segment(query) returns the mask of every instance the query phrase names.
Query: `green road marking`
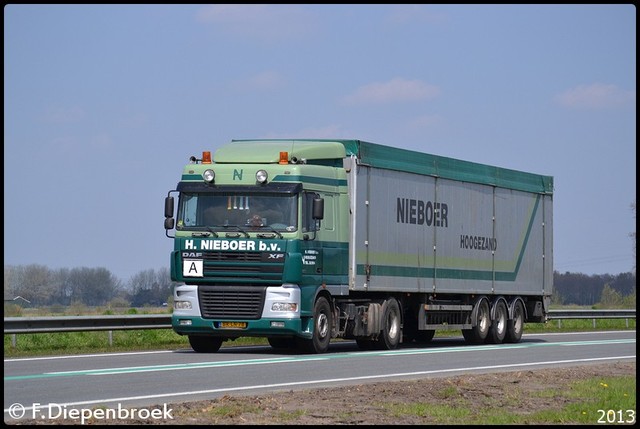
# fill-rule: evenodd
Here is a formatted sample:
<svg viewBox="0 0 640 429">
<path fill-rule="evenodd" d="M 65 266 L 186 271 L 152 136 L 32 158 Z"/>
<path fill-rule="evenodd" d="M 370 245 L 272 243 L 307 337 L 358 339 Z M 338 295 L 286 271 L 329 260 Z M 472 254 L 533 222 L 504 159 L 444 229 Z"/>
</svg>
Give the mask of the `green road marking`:
<svg viewBox="0 0 640 429">
<path fill-rule="evenodd" d="M 71 376 L 128 374 L 132 373 L 209 368 L 249 365 L 256 365 L 311 361 L 377 356 L 390 357 L 420 354 L 432 354 L 454 352 L 470 352 L 500 350 L 508 350 L 554 346 L 585 346 L 611 344 L 629 344 L 636 343 L 636 339 L 621 339 L 619 340 L 601 340 L 570 342 L 518 344 L 510 345 L 495 345 L 463 346 L 455 347 L 419 349 L 408 349 L 384 351 L 363 351 L 344 353 L 327 354 L 320 356 L 304 356 L 277 358 L 240 360 L 234 361 L 206 362 L 183 364 L 159 365 L 72 371 L 46 373 L 4 377 L 5 381 L 23 380 L 45 378 Z"/>
</svg>

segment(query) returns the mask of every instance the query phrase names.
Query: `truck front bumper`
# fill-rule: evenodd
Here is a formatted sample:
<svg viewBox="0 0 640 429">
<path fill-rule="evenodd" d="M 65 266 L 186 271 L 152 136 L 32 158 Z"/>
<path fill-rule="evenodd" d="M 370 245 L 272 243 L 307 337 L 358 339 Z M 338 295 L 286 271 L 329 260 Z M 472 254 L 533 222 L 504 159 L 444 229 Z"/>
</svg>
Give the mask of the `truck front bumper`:
<svg viewBox="0 0 640 429">
<path fill-rule="evenodd" d="M 172 316 L 172 327 L 176 333 L 183 335 L 210 335 L 228 337 L 255 336 L 288 336 L 301 334 L 302 324 L 300 316 L 300 305 L 301 297 L 300 288 L 293 284 L 285 284 L 278 286 L 268 287 L 265 293 L 263 309 L 259 319 L 244 319 L 236 317 L 206 318 L 202 317 L 198 296 L 198 286 L 192 285 L 181 285 L 174 288 L 174 310 Z"/>
</svg>

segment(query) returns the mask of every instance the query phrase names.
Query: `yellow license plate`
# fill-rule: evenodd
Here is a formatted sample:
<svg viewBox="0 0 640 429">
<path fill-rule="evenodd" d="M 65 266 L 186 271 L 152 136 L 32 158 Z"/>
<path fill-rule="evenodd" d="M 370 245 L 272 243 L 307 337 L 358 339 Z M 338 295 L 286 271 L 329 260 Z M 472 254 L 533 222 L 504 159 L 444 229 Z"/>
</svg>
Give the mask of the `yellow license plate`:
<svg viewBox="0 0 640 429">
<path fill-rule="evenodd" d="M 245 329 L 247 326 L 247 322 L 220 322 L 220 326 L 218 327 L 225 329 Z"/>
</svg>

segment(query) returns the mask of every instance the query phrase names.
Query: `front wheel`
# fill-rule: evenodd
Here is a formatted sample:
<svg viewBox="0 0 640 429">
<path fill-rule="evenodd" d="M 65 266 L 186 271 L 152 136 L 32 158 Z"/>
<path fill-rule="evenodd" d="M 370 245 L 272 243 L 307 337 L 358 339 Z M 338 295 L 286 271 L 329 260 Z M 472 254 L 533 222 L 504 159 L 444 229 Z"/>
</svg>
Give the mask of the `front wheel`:
<svg viewBox="0 0 640 429">
<path fill-rule="evenodd" d="M 288 337 L 268 337 L 268 341 L 271 347 L 275 349 L 291 349 L 295 348 L 295 339 Z"/>
<path fill-rule="evenodd" d="M 306 339 L 298 338 L 298 346 L 304 351 L 317 354 L 324 353 L 328 350 L 331 338 L 331 332 L 333 324 L 333 318 L 330 304 L 326 298 L 321 296 L 317 300 L 314 307 L 313 328 L 313 334 L 311 339 Z"/>
<path fill-rule="evenodd" d="M 220 348 L 224 339 L 220 337 L 203 336 L 189 335 L 188 337 L 190 345 L 195 352 L 202 353 L 213 353 L 217 352 Z"/>
</svg>

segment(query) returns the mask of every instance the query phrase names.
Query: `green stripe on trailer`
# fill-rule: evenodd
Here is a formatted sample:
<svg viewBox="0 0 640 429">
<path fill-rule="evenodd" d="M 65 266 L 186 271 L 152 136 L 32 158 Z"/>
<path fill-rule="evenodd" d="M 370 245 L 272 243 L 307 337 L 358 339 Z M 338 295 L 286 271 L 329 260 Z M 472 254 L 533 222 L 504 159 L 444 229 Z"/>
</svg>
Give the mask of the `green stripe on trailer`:
<svg viewBox="0 0 640 429">
<path fill-rule="evenodd" d="M 380 145 L 362 141 L 357 140 L 344 142 L 348 155 L 353 155 L 360 159 L 361 163 L 384 169 L 403 171 L 467 182 L 483 184 L 516 190 L 546 194 L 553 194 L 553 177 L 524 172 L 482 164 L 419 152 Z"/>
</svg>

